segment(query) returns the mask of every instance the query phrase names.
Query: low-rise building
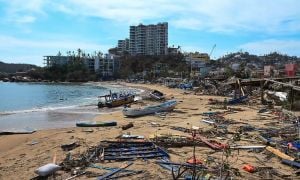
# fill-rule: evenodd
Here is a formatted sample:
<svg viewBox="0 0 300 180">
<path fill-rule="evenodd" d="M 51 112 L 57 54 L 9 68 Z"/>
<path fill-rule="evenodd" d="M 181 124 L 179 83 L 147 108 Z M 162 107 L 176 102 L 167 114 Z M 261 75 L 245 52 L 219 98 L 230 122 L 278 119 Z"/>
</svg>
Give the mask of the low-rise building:
<svg viewBox="0 0 300 180">
<path fill-rule="evenodd" d="M 296 76 L 297 68 L 297 64 L 285 64 L 285 70 L 286 76 L 291 77 L 292 77 Z"/>
<path fill-rule="evenodd" d="M 83 58 L 83 61 L 85 65 L 90 72 L 95 72 L 95 58 Z"/>
<path fill-rule="evenodd" d="M 266 65 L 268 66 L 264 66 L 264 77 L 273 77 L 274 75 L 274 73 L 275 67 L 271 65 Z"/>
<path fill-rule="evenodd" d="M 180 46 L 176 47 L 174 47 L 174 44 L 173 46 L 168 48 L 168 54 L 171 55 L 175 55 L 180 53 L 181 51 L 181 50 Z"/>
<path fill-rule="evenodd" d="M 210 59 L 209 55 L 206 53 L 202 53 L 196 52 L 194 53 L 190 53 L 186 56 L 186 60 L 187 60 L 191 59 L 195 61 L 199 61 L 208 62 Z"/>
<path fill-rule="evenodd" d="M 80 57 L 80 59 L 89 71 L 92 72 L 98 73 L 101 77 L 109 77 L 114 76 L 114 75 L 120 68 L 120 63 L 119 56 L 112 54 L 105 54 L 103 58 L 101 55 L 89 56 Z M 44 56 L 44 63 L 46 67 L 61 66 L 65 65 L 69 63 L 77 57 L 73 56 L 66 56 L 59 55 L 55 56 Z"/>
<path fill-rule="evenodd" d="M 112 54 L 105 54 L 103 58 L 96 58 L 96 62 L 94 63 L 98 66 L 95 66 L 95 71 L 102 77 L 110 77 L 114 76 L 114 75 L 120 68 L 120 63 L 119 56 Z"/>
<path fill-rule="evenodd" d="M 208 65 L 209 58 L 207 54 L 205 53 L 201 53 L 195 52 L 197 53 L 191 53 L 187 55 L 186 55 L 185 59 L 186 63 L 190 65 L 191 71 L 191 76 L 206 77 L 211 69 Z"/>
<path fill-rule="evenodd" d="M 72 56 L 67 56 L 58 55 L 54 56 L 43 56 L 44 58 L 44 63 L 46 67 L 51 67 L 56 65 L 60 66 L 68 64 L 72 58 Z"/>
</svg>

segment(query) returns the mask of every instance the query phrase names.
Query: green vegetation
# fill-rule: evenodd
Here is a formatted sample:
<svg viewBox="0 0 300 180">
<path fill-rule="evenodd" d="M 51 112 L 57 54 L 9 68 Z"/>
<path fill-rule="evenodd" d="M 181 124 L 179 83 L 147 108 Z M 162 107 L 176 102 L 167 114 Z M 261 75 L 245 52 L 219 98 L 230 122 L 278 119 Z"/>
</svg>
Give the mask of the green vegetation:
<svg viewBox="0 0 300 180">
<path fill-rule="evenodd" d="M 5 73 L 14 73 L 18 72 L 27 71 L 33 68 L 37 68 L 37 66 L 28 64 L 11 64 L 5 63 L 0 61 L 0 72 Z"/>
<path fill-rule="evenodd" d="M 79 82 L 92 81 L 96 80 L 96 76 L 94 72 L 90 72 L 79 58 L 75 58 L 72 62 L 62 66 L 54 66 L 47 68 L 42 68 L 41 72 L 37 74 L 42 75 L 42 79 L 44 79 L 52 81 L 60 81 Z"/>
<path fill-rule="evenodd" d="M 133 56 L 125 55 L 121 57 L 121 68 L 119 73 L 118 74 L 119 77 L 123 78 L 135 76 L 141 75 L 144 79 L 148 80 L 151 80 L 157 77 L 166 77 L 172 75 L 183 73 L 184 74 L 188 74 L 189 69 L 188 66 L 184 60 L 184 58 L 183 54 L 176 54 L 178 55 L 158 56 Z"/>
</svg>

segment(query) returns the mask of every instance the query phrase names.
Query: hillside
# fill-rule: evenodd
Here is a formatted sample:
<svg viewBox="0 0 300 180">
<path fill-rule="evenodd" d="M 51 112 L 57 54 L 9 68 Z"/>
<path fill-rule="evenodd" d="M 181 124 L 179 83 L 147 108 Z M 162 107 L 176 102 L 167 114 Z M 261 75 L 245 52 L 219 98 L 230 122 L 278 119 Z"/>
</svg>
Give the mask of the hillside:
<svg viewBox="0 0 300 180">
<path fill-rule="evenodd" d="M 9 73 L 14 73 L 22 71 L 26 71 L 32 69 L 32 68 L 36 68 L 39 66 L 28 64 L 15 64 L 5 63 L 0 61 L 0 72 Z"/>
</svg>

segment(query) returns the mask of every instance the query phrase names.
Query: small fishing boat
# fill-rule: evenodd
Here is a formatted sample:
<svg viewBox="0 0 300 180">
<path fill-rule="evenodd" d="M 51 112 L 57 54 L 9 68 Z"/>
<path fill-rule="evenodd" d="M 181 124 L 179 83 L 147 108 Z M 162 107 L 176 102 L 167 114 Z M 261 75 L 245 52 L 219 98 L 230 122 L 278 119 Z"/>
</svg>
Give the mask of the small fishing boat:
<svg viewBox="0 0 300 180">
<path fill-rule="evenodd" d="M 116 126 L 117 124 L 117 122 L 115 121 L 104 121 L 106 122 L 98 121 L 83 121 L 81 122 L 77 122 L 76 125 L 78 127 L 99 127 L 112 126 Z"/>
<path fill-rule="evenodd" d="M 127 104 L 134 102 L 134 94 L 128 93 L 111 93 L 111 91 L 109 95 L 99 96 L 98 99 L 98 107 L 100 108 L 105 107 L 109 107 L 109 108 L 121 106 Z"/>
<path fill-rule="evenodd" d="M 163 100 L 165 98 L 163 93 L 157 90 L 153 90 L 155 91 L 150 92 L 150 97 L 156 100 Z"/>
<path fill-rule="evenodd" d="M 28 127 L 24 128 L 18 129 L 12 129 L 8 130 L 0 131 L 0 135 L 6 135 L 21 134 L 31 134 L 35 132 L 36 132 L 36 130 Z"/>
<path fill-rule="evenodd" d="M 123 113 L 125 116 L 132 117 L 140 116 L 157 113 L 159 112 L 172 111 L 175 107 L 177 105 L 177 101 L 175 100 L 170 100 L 163 103 L 156 105 L 147 106 L 143 108 L 130 108 L 126 107 L 123 109 Z"/>
</svg>

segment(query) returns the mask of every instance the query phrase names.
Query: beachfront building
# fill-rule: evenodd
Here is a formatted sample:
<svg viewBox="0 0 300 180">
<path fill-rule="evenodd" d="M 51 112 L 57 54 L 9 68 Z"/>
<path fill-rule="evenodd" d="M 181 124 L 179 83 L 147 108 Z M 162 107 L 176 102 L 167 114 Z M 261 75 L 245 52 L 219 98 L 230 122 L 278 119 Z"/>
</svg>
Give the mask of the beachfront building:
<svg viewBox="0 0 300 180">
<path fill-rule="evenodd" d="M 148 25 L 139 24 L 138 26 L 130 26 L 129 50 L 130 55 L 166 55 L 168 52 L 168 24 L 169 23 L 165 22 L 163 23 L 159 23 L 155 25 L 152 24 Z"/>
<path fill-rule="evenodd" d="M 67 56 L 57 55 L 55 56 L 43 56 L 44 58 L 44 65 L 47 67 L 51 67 L 57 65 L 57 66 L 61 66 L 67 64 L 68 64 L 68 63 L 72 58 L 71 56 Z"/>
<path fill-rule="evenodd" d="M 90 72 L 95 72 L 95 58 L 89 57 L 85 58 L 87 57 L 84 57 L 83 60 L 84 63 L 87 68 Z"/>
<path fill-rule="evenodd" d="M 96 58 L 95 61 L 95 71 L 102 77 L 110 77 L 114 76 L 116 72 L 120 69 L 120 63 L 119 56 L 112 54 L 105 54 L 103 58 Z"/>
<path fill-rule="evenodd" d="M 127 38 L 123 40 L 118 40 L 118 43 L 117 50 L 119 54 L 122 54 L 126 52 L 129 52 L 129 39 Z"/>
<path fill-rule="evenodd" d="M 98 55 L 92 56 L 85 56 L 80 58 L 84 64 L 90 72 L 94 72 L 98 74 L 102 77 L 110 77 L 114 75 L 120 68 L 120 63 L 119 56 L 112 54 L 105 54 L 103 57 Z M 74 58 L 74 56 L 63 56 L 59 54 L 60 55 L 54 56 L 44 56 L 44 63 L 46 67 L 52 67 L 56 65 L 58 66 L 62 66 L 67 64 L 71 62 Z"/>
<path fill-rule="evenodd" d="M 61 66 L 65 65 L 71 62 L 76 57 L 72 56 L 66 56 L 59 55 L 55 56 L 44 56 L 44 63 L 46 67 Z M 90 72 L 94 72 L 95 70 L 95 57 L 81 57 L 81 61 L 82 60 L 84 64 Z"/>
</svg>

